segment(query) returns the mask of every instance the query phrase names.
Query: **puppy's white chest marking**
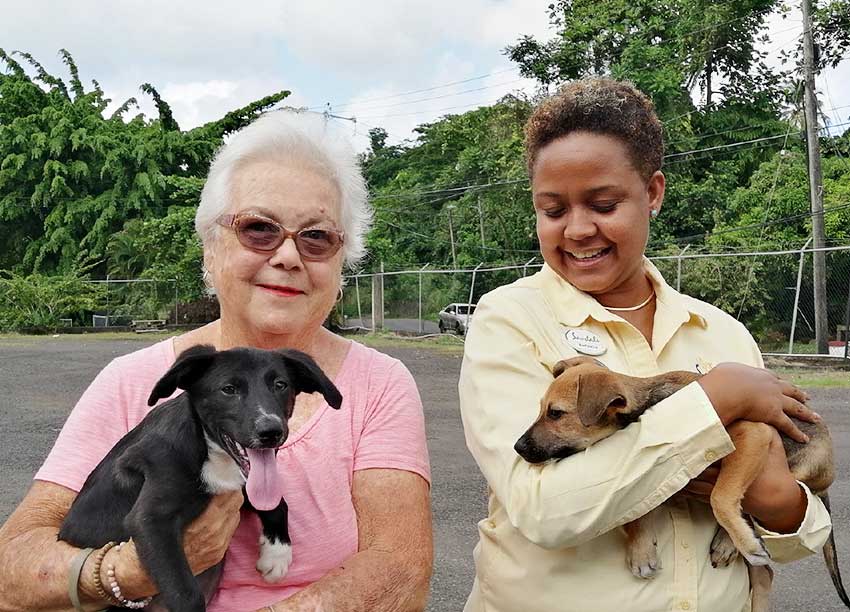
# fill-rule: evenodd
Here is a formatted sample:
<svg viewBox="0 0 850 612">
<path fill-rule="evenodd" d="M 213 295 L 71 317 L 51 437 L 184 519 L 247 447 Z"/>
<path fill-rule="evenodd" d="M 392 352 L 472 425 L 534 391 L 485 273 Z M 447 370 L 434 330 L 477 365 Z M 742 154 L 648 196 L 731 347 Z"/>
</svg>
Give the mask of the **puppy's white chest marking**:
<svg viewBox="0 0 850 612">
<path fill-rule="evenodd" d="M 239 465 L 217 444 L 205 436 L 208 449 L 208 458 L 202 467 L 201 477 L 209 493 L 215 494 L 227 491 L 241 490 L 246 482 Z"/>
</svg>

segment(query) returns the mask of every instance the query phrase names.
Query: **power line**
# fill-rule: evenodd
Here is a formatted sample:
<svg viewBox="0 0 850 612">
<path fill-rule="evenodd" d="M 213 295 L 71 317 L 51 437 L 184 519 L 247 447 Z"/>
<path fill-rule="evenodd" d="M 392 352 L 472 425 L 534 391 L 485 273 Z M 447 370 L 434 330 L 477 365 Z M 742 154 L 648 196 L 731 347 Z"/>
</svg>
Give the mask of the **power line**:
<svg viewBox="0 0 850 612">
<path fill-rule="evenodd" d="M 426 109 L 404 113 L 400 113 L 384 115 L 366 115 L 365 118 L 376 119 L 383 119 L 396 117 L 411 116 L 433 113 L 439 113 L 444 111 L 476 107 L 491 106 L 503 98 L 501 97 L 494 100 L 483 101 L 483 102 L 452 106 L 438 109 Z"/>
<path fill-rule="evenodd" d="M 376 223 L 382 223 L 399 230 L 412 235 L 423 238 L 433 243 L 442 245 L 446 245 L 447 241 L 434 236 L 429 236 L 403 227 L 384 219 L 375 219 Z M 539 254 L 539 250 L 532 250 L 512 249 L 500 247 L 490 247 L 474 243 L 465 243 L 463 248 L 471 249 L 509 253 Z"/>
<path fill-rule="evenodd" d="M 355 103 L 348 102 L 346 103 L 328 103 L 333 107 L 343 107 L 377 101 L 382 101 L 419 93 L 423 93 L 487 78 L 493 76 L 519 70 L 519 67 L 512 67 L 496 71 L 483 75 L 430 87 L 416 90 L 384 96 L 371 98 Z M 322 106 L 312 107 L 313 108 L 325 108 Z"/>
<path fill-rule="evenodd" d="M 518 79 L 481 87 L 463 90 L 462 91 L 412 100 L 376 106 L 369 107 L 360 110 L 369 111 L 385 108 L 390 108 L 434 100 L 463 95 L 469 93 L 477 92 L 504 86 L 526 80 L 524 77 Z"/>
<path fill-rule="evenodd" d="M 385 96 L 372 98 L 357 102 L 349 102 L 341 104 L 330 104 L 330 106 L 341 107 L 359 106 L 370 102 L 387 100 L 414 94 L 432 91 L 455 85 L 473 81 L 520 69 L 518 68 L 510 68 L 480 76 L 431 87 Z M 366 111 L 401 106 L 470 93 L 514 83 L 525 80 L 522 78 L 494 85 L 466 90 L 459 92 L 424 98 L 416 100 L 409 100 L 386 105 L 368 107 L 362 110 Z M 699 32 L 715 29 L 727 24 L 749 18 L 754 15 L 765 14 L 770 11 L 766 10 L 756 12 L 679 34 L 681 38 Z M 708 49 L 700 50 L 701 54 L 733 47 L 732 42 Z M 793 27 L 771 33 L 776 34 L 795 29 L 801 26 Z M 567 68 L 581 66 L 581 61 L 566 66 Z M 430 111 L 420 111 L 412 114 L 422 114 Z M 381 115 L 372 115 L 373 118 L 379 118 Z M 674 19 L 664 23 L 674 23 Z M 733 4 L 733 2 L 726 2 L 725 4 Z M 401 114 L 391 116 L 402 116 Z"/>
<path fill-rule="evenodd" d="M 667 243 L 681 243 L 700 238 L 706 238 L 753 229 L 759 229 L 763 227 L 814 216 L 814 212 L 809 211 L 775 219 L 766 222 L 733 227 L 715 231 L 701 233 L 668 240 Z M 847 203 L 823 208 L 823 214 L 830 213 L 845 209 L 850 208 L 850 203 Z M 660 239 L 650 243 L 648 246 L 662 243 Z"/>
</svg>

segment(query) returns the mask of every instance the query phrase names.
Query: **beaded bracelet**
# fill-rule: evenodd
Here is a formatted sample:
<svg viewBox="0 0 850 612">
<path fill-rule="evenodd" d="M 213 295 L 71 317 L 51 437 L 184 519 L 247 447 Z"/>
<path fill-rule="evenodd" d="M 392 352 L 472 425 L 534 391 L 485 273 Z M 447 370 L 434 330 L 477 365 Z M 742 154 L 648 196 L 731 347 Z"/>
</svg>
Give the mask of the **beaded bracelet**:
<svg viewBox="0 0 850 612">
<path fill-rule="evenodd" d="M 93 582 L 96 593 L 102 600 L 106 601 L 111 605 L 120 605 L 120 602 L 109 594 L 104 587 L 101 580 L 101 567 L 106 553 L 112 548 L 116 546 L 116 542 L 109 542 L 99 550 L 95 556 L 95 560 L 93 568 Z"/>
<path fill-rule="evenodd" d="M 122 593 L 116 577 L 114 565 L 110 563 L 107 566 L 107 574 L 109 585 L 111 589 L 113 597 L 117 601 L 119 606 L 131 609 L 140 609 L 145 608 L 151 602 L 153 598 L 149 596 L 140 600 L 131 600 L 124 597 Z M 120 542 L 115 550 L 119 550 L 126 542 Z"/>
</svg>

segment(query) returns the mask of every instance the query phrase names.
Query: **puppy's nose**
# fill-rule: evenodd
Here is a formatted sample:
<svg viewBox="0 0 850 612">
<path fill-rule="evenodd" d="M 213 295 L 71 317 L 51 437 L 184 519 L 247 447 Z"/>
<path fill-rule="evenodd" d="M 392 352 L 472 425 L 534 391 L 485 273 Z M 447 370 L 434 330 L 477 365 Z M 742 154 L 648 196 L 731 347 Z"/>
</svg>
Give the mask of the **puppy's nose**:
<svg viewBox="0 0 850 612">
<path fill-rule="evenodd" d="M 514 450 L 521 456 L 524 458 L 530 454 L 531 446 L 530 440 L 528 434 L 526 434 L 517 440 L 514 446 Z"/>
<path fill-rule="evenodd" d="M 264 446 L 275 446 L 281 443 L 284 437 L 283 421 L 278 417 L 273 415 L 264 415 L 257 420 L 255 426 L 256 435 Z"/>
</svg>

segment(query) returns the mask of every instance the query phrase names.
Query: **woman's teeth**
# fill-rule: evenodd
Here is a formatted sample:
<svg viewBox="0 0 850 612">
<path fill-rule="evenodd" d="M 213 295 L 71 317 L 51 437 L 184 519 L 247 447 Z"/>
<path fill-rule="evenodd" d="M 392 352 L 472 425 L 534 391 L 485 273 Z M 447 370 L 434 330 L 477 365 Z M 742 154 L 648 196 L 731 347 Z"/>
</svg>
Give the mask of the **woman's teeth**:
<svg viewBox="0 0 850 612">
<path fill-rule="evenodd" d="M 599 256 L 608 250 L 606 248 L 602 248 L 589 251 L 583 251 L 579 252 L 567 251 L 571 256 L 577 259 L 582 260 L 594 258 Z"/>
</svg>

